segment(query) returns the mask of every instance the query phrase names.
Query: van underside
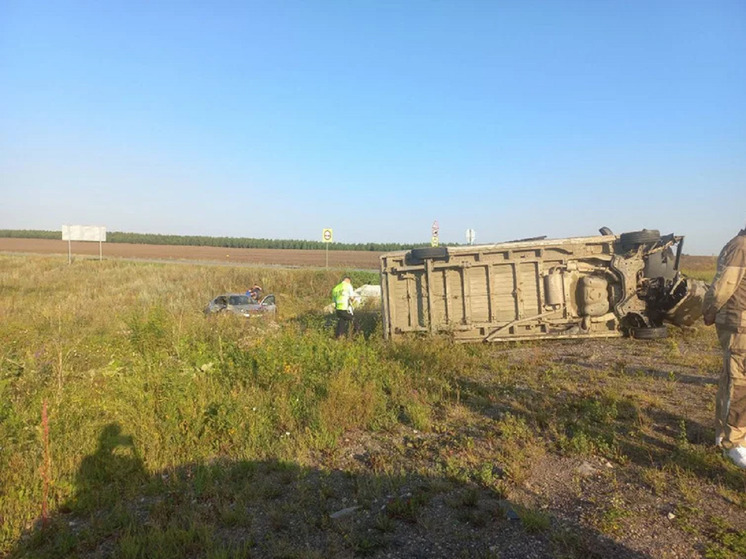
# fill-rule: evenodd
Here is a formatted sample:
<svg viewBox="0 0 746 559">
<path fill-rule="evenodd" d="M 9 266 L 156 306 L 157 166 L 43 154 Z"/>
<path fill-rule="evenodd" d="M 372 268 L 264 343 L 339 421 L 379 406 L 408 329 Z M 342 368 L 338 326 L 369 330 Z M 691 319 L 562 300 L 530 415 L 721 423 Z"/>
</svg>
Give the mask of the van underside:
<svg viewBox="0 0 746 559">
<path fill-rule="evenodd" d="M 557 239 L 538 238 L 488 245 L 457 247 L 432 247 L 387 253 L 381 257 L 382 296 L 384 337 L 393 338 L 410 333 L 448 334 L 458 341 L 495 341 L 560 338 L 607 337 L 630 334 L 643 338 L 663 337 L 666 323 L 688 326 L 701 316 L 701 305 L 706 286 L 704 282 L 683 277 L 678 270 L 684 237 L 672 235 L 661 236 L 657 231 L 643 230 L 614 236 L 604 227 L 600 236 Z"/>
</svg>

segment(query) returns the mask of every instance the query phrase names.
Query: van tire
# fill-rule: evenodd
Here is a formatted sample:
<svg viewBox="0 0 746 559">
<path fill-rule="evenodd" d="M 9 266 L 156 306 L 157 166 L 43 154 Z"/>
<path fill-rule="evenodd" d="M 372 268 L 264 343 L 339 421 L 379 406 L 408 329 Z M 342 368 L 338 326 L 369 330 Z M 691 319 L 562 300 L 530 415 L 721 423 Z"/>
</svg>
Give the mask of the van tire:
<svg viewBox="0 0 746 559">
<path fill-rule="evenodd" d="M 660 232 L 657 230 L 650 230 L 644 229 L 644 230 L 632 232 L 622 233 L 619 238 L 620 242 L 624 248 L 635 248 L 639 245 L 657 242 L 661 239 Z"/>
<path fill-rule="evenodd" d="M 632 338 L 644 340 L 663 339 L 668 337 L 668 330 L 666 326 L 659 327 L 644 327 L 634 328 L 631 330 Z"/>
<path fill-rule="evenodd" d="M 448 256 L 447 247 L 423 247 L 421 248 L 413 248 L 410 252 L 410 257 L 415 260 L 436 259 L 446 259 Z"/>
</svg>

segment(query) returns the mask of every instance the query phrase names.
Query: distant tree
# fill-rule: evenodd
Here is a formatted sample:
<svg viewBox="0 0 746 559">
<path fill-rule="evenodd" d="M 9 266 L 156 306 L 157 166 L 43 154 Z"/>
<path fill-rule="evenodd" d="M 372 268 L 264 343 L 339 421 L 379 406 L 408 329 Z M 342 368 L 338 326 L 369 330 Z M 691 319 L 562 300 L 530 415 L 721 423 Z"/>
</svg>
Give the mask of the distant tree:
<svg viewBox="0 0 746 559">
<path fill-rule="evenodd" d="M 396 243 L 329 243 L 328 248 L 324 242 L 298 239 L 277 239 L 230 237 L 213 237 L 207 236 L 150 234 L 112 231 L 107 233 L 107 242 L 114 243 L 171 245 L 194 246 L 208 246 L 228 248 L 256 248 L 279 249 L 322 250 L 327 248 L 331 251 L 348 250 L 381 252 L 407 249 L 412 247 L 429 246 L 429 243 L 408 244 Z M 1 229 L 0 238 L 57 239 L 61 239 L 61 231 L 33 230 L 19 230 Z"/>
</svg>

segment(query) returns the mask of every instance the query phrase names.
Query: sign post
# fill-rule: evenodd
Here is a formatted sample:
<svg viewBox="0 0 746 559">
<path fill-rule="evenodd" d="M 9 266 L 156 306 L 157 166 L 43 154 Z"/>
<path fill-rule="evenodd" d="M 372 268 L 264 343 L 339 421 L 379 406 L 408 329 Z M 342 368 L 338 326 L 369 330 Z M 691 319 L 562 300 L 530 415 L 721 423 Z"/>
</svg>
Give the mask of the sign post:
<svg viewBox="0 0 746 559">
<path fill-rule="evenodd" d="M 328 268 L 328 248 L 330 243 L 333 242 L 333 232 L 331 228 L 326 228 L 322 230 L 322 240 L 325 244 L 326 268 Z"/>
<path fill-rule="evenodd" d="M 431 247 L 439 247 L 439 225 L 436 219 L 433 223 L 431 231 Z"/>
</svg>

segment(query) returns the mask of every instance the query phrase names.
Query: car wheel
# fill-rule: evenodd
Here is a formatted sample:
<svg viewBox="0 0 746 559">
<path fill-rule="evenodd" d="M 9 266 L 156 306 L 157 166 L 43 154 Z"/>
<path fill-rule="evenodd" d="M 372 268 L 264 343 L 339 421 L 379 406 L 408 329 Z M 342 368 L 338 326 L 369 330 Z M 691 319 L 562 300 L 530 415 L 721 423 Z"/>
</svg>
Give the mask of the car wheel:
<svg viewBox="0 0 746 559">
<path fill-rule="evenodd" d="M 632 337 L 643 340 L 662 339 L 668 337 L 668 330 L 666 326 L 659 327 L 648 327 L 632 328 L 631 331 Z"/>
<path fill-rule="evenodd" d="M 651 230 L 643 229 L 645 230 L 623 233 L 620 236 L 620 242 L 622 246 L 629 249 L 638 247 L 643 244 L 653 243 L 659 241 L 661 238 L 659 230 Z"/>
<path fill-rule="evenodd" d="M 410 254 L 411 258 L 416 260 L 433 259 L 446 259 L 448 255 L 447 247 L 424 247 L 418 248 L 411 249 Z"/>
</svg>

